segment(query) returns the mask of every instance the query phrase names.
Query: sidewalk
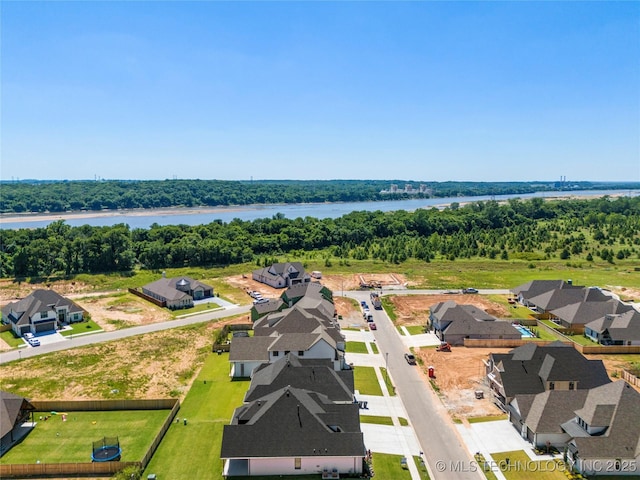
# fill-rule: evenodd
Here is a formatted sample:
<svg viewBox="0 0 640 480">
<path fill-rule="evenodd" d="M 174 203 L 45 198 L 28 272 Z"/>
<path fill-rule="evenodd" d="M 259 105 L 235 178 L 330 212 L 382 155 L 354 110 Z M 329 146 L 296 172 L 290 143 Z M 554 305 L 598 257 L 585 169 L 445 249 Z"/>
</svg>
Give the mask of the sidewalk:
<svg viewBox="0 0 640 480">
<path fill-rule="evenodd" d="M 356 366 L 373 367 L 383 394 L 382 396 L 362 395 L 356 392 L 356 400 L 367 402 L 367 409 L 360 409 L 360 415 L 391 417 L 393 426 L 361 423 L 361 428 L 364 438 L 366 447 L 373 452 L 405 456 L 412 480 L 421 480 L 420 474 L 413 458 L 420 454 L 420 447 L 412 427 L 401 425 L 399 418 L 409 419 L 400 397 L 390 395 L 381 369 L 385 364 L 383 356 L 379 354 L 374 354 L 370 344 L 376 343 L 371 332 L 361 330 L 360 332 L 348 331 L 343 331 L 347 341 L 356 341 L 365 342 L 368 353 L 364 354 L 346 353 L 346 361 Z"/>
</svg>

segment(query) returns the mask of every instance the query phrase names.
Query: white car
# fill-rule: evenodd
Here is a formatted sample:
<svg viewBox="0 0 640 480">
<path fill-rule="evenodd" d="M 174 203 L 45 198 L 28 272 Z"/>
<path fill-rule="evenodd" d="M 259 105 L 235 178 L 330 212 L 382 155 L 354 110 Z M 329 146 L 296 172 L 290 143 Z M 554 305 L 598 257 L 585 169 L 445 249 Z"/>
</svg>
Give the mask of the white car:
<svg viewBox="0 0 640 480">
<path fill-rule="evenodd" d="M 35 337 L 34 336 L 31 332 L 28 332 L 23 335 L 23 336 L 27 341 Z"/>
<path fill-rule="evenodd" d="M 30 338 L 28 341 L 31 346 L 33 347 L 40 346 L 40 341 L 36 338 Z"/>
</svg>

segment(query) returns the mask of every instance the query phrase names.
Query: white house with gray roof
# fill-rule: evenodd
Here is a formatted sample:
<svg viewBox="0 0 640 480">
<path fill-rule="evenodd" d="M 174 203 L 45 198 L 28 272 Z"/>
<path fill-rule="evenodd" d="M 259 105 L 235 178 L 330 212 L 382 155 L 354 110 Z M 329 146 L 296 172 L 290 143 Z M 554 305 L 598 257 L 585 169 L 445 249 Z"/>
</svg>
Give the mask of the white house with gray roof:
<svg viewBox="0 0 640 480">
<path fill-rule="evenodd" d="M 632 309 L 623 313 L 615 314 L 608 314 L 585 325 L 585 335 L 592 340 L 604 345 L 640 345 L 640 312 Z"/>
<path fill-rule="evenodd" d="M 77 304 L 52 290 L 38 289 L 23 299 L 6 305 L 2 309 L 2 323 L 10 324 L 13 331 L 17 336 L 22 336 L 26 333 L 31 333 L 35 335 L 50 332 L 55 332 L 58 326 L 67 323 L 79 322 L 83 320 L 85 311 Z"/>
<path fill-rule="evenodd" d="M 275 263 L 268 267 L 252 271 L 253 280 L 269 285 L 275 288 L 281 288 L 290 287 L 297 284 L 304 283 L 310 283 L 311 277 L 305 270 L 301 262 L 287 262 L 285 263 Z"/>
</svg>

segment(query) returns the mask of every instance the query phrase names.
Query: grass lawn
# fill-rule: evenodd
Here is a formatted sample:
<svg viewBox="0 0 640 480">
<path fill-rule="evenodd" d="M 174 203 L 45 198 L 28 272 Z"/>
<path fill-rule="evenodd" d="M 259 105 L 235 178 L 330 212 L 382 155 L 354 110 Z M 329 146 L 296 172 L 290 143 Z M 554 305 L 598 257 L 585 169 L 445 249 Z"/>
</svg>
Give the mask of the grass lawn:
<svg viewBox="0 0 640 480">
<path fill-rule="evenodd" d="M 367 349 L 366 344 L 365 342 L 349 341 L 350 342 L 346 342 L 346 352 L 349 353 L 364 353 L 364 354 L 368 353 Z"/>
<path fill-rule="evenodd" d="M 363 423 L 383 425 L 393 426 L 393 421 L 391 417 L 383 416 L 360 415 L 360 422 Z"/>
<path fill-rule="evenodd" d="M 140 461 L 144 455 L 169 414 L 168 410 L 130 411 L 68 412 L 67 421 L 63 423 L 61 415 L 51 415 L 47 421 L 40 421 L 39 417 L 46 413 L 35 413 L 36 426 L 23 442 L 12 448 L 1 460 L 3 464 L 40 463 L 58 463 L 91 462 L 92 443 L 106 437 L 119 437 L 123 461 Z"/>
<path fill-rule="evenodd" d="M 376 453 L 372 453 L 372 463 L 375 474 L 375 478 L 382 480 L 411 480 L 411 475 L 408 469 L 401 468 L 401 460 L 403 457 L 399 455 Z"/>
<path fill-rule="evenodd" d="M 382 298 L 381 296 L 381 302 L 384 310 L 391 320 L 394 324 L 397 318 L 393 304 L 389 298 L 383 296 Z"/>
<path fill-rule="evenodd" d="M 499 304 L 507 308 L 508 313 L 504 318 L 523 319 L 529 319 L 533 318 L 532 312 L 529 308 L 525 307 L 518 303 L 514 304 L 510 304 L 506 296 L 504 295 L 487 295 L 486 297 L 491 301 Z"/>
<path fill-rule="evenodd" d="M 395 388 L 391 381 L 390 377 L 387 373 L 387 369 L 383 367 L 381 369 L 381 373 L 386 384 L 390 396 L 396 396 Z"/>
<path fill-rule="evenodd" d="M 580 333 L 581 334 L 569 335 L 567 336 L 570 340 L 578 344 L 585 346 L 600 346 L 600 344 L 592 340 Z"/>
<path fill-rule="evenodd" d="M 16 337 L 12 329 L 4 332 L 0 333 L 0 338 L 12 348 L 16 348 L 20 346 L 25 344 L 21 337 Z"/>
<path fill-rule="evenodd" d="M 470 417 L 467 419 L 469 423 L 477 423 L 488 422 L 493 421 L 504 420 L 508 418 L 509 417 L 505 413 L 505 415 L 484 416 L 476 417 Z"/>
<path fill-rule="evenodd" d="M 170 311 L 172 318 L 176 318 L 181 317 L 187 315 L 209 311 L 214 311 L 222 308 L 213 300 L 211 302 L 199 304 L 191 308 L 175 310 Z"/>
<path fill-rule="evenodd" d="M 420 474 L 420 478 L 423 480 L 430 480 L 430 476 L 429 476 L 427 468 L 421 456 L 413 456 L 414 462 L 417 467 Z"/>
<path fill-rule="evenodd" d="M 559 465 L 554 459 L 549 459 L 538 461 L 532 461 L 524 451 L 511 451 L 491 454 L 495 464 L 493 468 L 499 468 L 500 470 L 508 480 L 530 480 L 533 476 L 537 480 L 566 480 L 567 478 L 564 472 L 564 466 L 561 461 Z M 508 457 L 509 463 L 505 462 Z"/>
<path fill-rule="evenodd" d="M 423 334 L 425 333 L 425 326 L 423 325 L 419 325 L 415 326 L 407 326 L 406 328 L 408 331 L 410 335 L 414 335 Z"/>
<path fill-rule="evenodd" d="M 377 379 L 374 367 L 356 366 L 358 367 L 354 367 L 354 379 L 355 389 L 359 391 L 360 394 L 367 395 L 373 395 L 382 396 L 382 391 Z"/>
<path fill-rule="evenodd" d="M 371 348 L 374 354 L 378 354 L 379 352 L 378 348 L 376 343 L 370 343 Z"/>
<path fill-rule="evenodd" d="M 228 354 L 211 354 L 206 359 L 204 365 L 183 402 L 177 416 L 181 422 L 172 424 L 144 473 L 143 478 L 153 472 L 160 478 L 170 478 L 176 480 L 208 479 L 213 480 L 222 480 L 222 463 L 220 456 L 223 426 L 230 422 L 234 409 L 242 404 L 243 397 L 249 386 L 249 381 L 233 381 L 228 377 L 229 369 Z M 183 418 L 187 418 L 187 426 L 183 424 Z"/>
<path fill-rule="evenodd" d="M 85 320 L 87 321 L 78 322 L 70 324 L 71 329 L 60 331 L 59 332 L 61 335 L 66 336 L 76 335 L 88 333 L 93 333 L 102 331 L 102 328 L 92 320 Z"/>
<path fill-rule="evenodd" d="M 408 420 L 403 417 L 398 417 L 398 419 L 400 423 L 401 426 L 408 426 L 409 424 Z"/>
<path fill-rule="evenodd" d="M 531 338 L 531 340 L 536 341 L 556 341 L 562 338 L 556 335 L 555 335 L 542 327 L 528 327 L 537 335 L 535 338 Z"/>
</svg>

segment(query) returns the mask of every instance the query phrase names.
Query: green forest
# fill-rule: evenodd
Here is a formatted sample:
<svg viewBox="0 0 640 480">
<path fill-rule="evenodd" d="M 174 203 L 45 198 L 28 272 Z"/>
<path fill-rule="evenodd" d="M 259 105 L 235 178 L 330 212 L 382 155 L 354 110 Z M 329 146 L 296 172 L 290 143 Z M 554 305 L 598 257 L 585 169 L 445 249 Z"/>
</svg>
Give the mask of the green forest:
<svg viewBox="0 0 640 480">
<path fill-rule="evenodd" d="M 0 214 L 37 212 L 96 211 L 122 209 L 272 204 L 377 201 L 410 198 L 518 194 L 567 189 L 593 190 L 598 189 L 640 189 L 640 183 L 617 183 L 573 182 L 569 185 L 546 182 L 426 182 L 399 180 L 382 181 L 378 180 L 277 181 L 166 180 L 162 181 L 40 181 L 0 182 Z M 393 183 L 401 189 L 408 183 L 416 189 L 423 184 L 430 192 L 410 195 L 405 193 L 382 194 L 381 190 L 388 190 Z"/>
<path fill-rule="evenodd" d="M 525 201 L 514 199 L 502 204 L 495 201 L 477 202 L 462 206 L 455 204 L 444 210 L 422 209 L 411 212 L 356 211 L 336 219 L 297 218 L 288 219 L 281 215 L 252 221 L 235 220 L 227 223 L 219 221 L 197 226 L 178 225 L 164 226 L 154 225 L 148 229 L 132 229 L 123 224 L 107 227 L 71 227 L 61 220 L 37 229 L 0 230 L 0 276 L 12 278 L 66 276 L 83 273 L 126 272 L 136 269 L 156 269 L 193 266 L 223 266 L 248 262 L 264 266 L 278 256 L 301 257 L 304 252 L 315 252 L 327 262 L 371 259 L 396 264 L 412 259 L 423 261 L 483 258 L 501 261 L 516 259 L 531 261 L 550 259 L 589 262 L 599 259 L 612 263 L 640 259 L 640 197 L 623 197 L 602 199 L 547 201 L 537 198 Z"/>
</svg>

